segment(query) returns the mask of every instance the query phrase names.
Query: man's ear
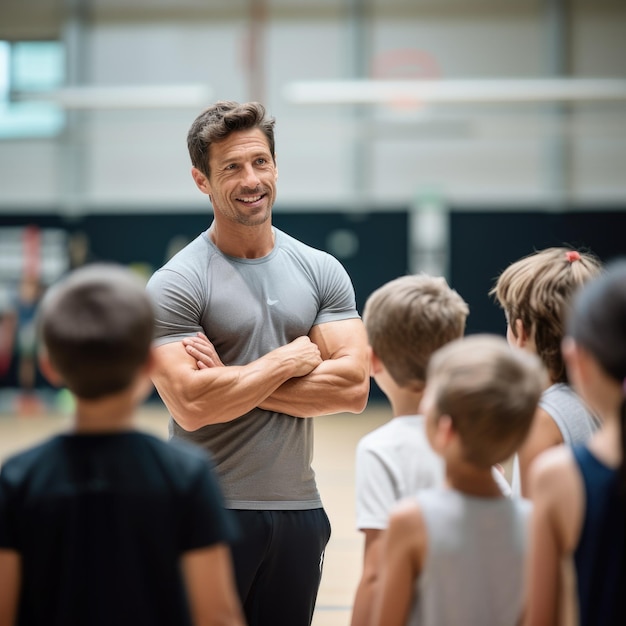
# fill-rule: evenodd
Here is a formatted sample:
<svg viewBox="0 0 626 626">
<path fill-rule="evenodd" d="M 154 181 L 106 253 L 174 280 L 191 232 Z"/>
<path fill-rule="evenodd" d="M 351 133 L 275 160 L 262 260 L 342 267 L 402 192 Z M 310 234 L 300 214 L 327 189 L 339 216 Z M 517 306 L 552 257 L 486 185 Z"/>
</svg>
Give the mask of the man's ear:
<svg viewBox="0 0 626 626">
<path fill-rule="evenodd" d="M 192 166 L 191 173 L 192 177 L 196 185 L 201 192 L 205 194 L 210 196 L 211 192 L 211 188 L 208 179 L 205 174 L 198 169 Z"/>
<path fill-rule="evenodd" d="M 50 361 L 47 351 L 45 349 L 41 349 L 38 354 L 39 367 L 42 373 L 48 382 L 55 387 L 63 387 L 63 381 L 61 376 L 54 367 Z"/>
</svg>

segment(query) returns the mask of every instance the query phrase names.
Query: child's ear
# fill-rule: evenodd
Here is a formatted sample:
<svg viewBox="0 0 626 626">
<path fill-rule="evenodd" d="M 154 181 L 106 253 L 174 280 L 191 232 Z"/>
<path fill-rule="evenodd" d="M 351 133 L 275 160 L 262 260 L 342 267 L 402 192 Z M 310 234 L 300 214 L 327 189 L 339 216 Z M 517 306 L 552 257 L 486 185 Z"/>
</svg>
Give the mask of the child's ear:
<svg viewBox="0 0 626 626">
<path fill-rule="evenodd" d="M 150 349 L 144 365 L 144 368 L 147 375 L 150 376 L 152 375 L 156 365 L 156 362 L 154 354 L 154 347 L 150 348 Z"/>
<path fill-rule="evenodd" d="M 444 450 L 449 444 L 453 438 L 455 431 L 451 416 L 444 414 L 437 419 L 433 436 L 433 440 L 435 445 L 436 450 Z"/>
<path fill-rule="evenodd" d="M 514 322 L 514 342 L 517 347 L 521 348 L 525 347 L 529 340 L 529 334 L 525 328 L 523 323 L 521 319 L 517 318 Z"/>
<path fill-rule="evenodd" d="M 39 367 L 43 375 L 49 383 L 55 387 L 63 387 L 63 380 L 50 361 L 47 351 L 45 349 L 41 349 L 38 354 Z"/>
<path fill-rule="evenodd" d="M 133 398 L 136 404 L 140 404 L 151 394 L 154 389 L 154 386 L 151 380 L 151 376 L 155 368 L 154 348 L 152 348 L 149 353 L 147 358 L 144 364 L 137 373 L 133 395 Z"/>
<path fill-rule="evenodd" d="M 368 346 L 368 349 L 370 361 L 370 375 L 374 376 L 381 373 L 383 369 L 383 363 L 370 346 Z"/>
<path fill-rule="evenodd" d="M 562 352 L 567 368 L 570 381 L 580 394 L 581 392 L 580 385 L 589 385 L 594 375 L 594 359 L 584 348 L 578 345 L 570 338 L 566 337 L 562 342 Z"/>
</svg>

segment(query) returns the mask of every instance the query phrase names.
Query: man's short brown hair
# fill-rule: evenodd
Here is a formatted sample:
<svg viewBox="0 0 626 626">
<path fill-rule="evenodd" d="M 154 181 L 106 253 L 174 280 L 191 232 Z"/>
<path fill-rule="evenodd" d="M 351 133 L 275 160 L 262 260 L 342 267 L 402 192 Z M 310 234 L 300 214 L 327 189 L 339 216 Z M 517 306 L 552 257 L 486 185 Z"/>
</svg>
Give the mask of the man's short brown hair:
<svg viewBox="0 0 626 626">
<path fill-rule="evenodd" d="M 265 107 L 257 102 L 240 103 L 232 101 L 219 101 L 206 109 L 196 117 L 188 132 L 187 143 L 192 165 L 206 176 L 210 177 L 209 160 L 209 152 L 211 144 L 224 140 L 233 132 L 253 129 L 257 128 L 263 132 L 267 140 L 270 153 L 275 161 L 274 118 L 267 116 Z"/>
</svg>

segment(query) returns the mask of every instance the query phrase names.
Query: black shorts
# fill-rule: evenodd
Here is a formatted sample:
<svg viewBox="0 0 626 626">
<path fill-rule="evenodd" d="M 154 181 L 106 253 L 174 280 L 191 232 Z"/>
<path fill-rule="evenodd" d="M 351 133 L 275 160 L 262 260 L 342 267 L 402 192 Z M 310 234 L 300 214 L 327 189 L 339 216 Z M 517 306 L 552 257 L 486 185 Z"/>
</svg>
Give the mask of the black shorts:
<svg viewBox="0 0 626 626">
<path fill-rule="evenodd" d="M 323 508 L 306 510 L 269 510 L 264 511 L 246 510 L 232 510 L 239 525 L 239 538 L 232 548 L 237 587 L 249 626 L 310 626 L 321 579 L 325 548 L 331 535 L 330 522 Z"/>
</svg>

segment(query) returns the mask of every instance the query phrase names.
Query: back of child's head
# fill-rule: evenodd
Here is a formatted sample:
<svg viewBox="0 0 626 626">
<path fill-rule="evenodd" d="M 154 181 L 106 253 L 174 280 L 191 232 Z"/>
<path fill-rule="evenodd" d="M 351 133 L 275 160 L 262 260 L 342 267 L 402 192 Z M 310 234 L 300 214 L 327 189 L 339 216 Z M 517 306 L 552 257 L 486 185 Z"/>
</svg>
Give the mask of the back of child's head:
<svg viewBox="0 0 626 626">
<path fill-rule="evenodd" d="M 39 328 L 48 359 L 69 390 L 80 398 L 93 400 L 122 391 L 129 387 L 148 358 L 153 334 L 154 320 L 152 306 L 143 284 L 135 274 L 122 266 L 98 263 L 75 270 L 50 288 L 44 297 L 38 312 Z"/>
<path fill-rule="evenodd" d="M 531 254 L 513 263 L 504 270 L 491 291 L 504 310 L 512 332 L 517 338 L 516 319 L 521 320 L 524 329 L 534 342 L 537 353 L 546 367 L 553 382 L 567 382 L 567 375 L 561 351 L 561 344 L 564 334 L 565 322 L 572 298 L 578 289 L 589 280 L 600 274 L 601 266 L 599 259 L 589 252 L 581 252 L 563 247 L 552 247 Z"/>
<path fill-rule="evenodd" d="M 622 386 L 623 394 L 621 408 L 621 429 L 623 458 L 622 463 L 622 474 L 626 488 L 626 421 L 626 259 L 620 259 L 608 264 L 602 275 L 587 284 L 576 296 L 567 325 L 567 333 L 578 344 L 593 356 L 604 372 Z"/>
<path fill-rule="evenodd" d="M 373 351 L 382 362 L 392 378 L 400 386 L 422 385 L 426 375 L 426 370 L 431 354 L 441 346 L 463 335 L 469 307 L 458 293 L 449 287 L 444 278 L 421 274 L 403 276 L 388 282 L 371 294 L 366 302 L 363 315 L 369 343 Z"/>
<path fill-rule="evenodd" d="M 465 460 L 477 466 L 485 468 L 509 459 L 527 436 L 545 381 L 546 372 L 538 357 L 521 349 L 509 346 L 503 337 L 482 334 L 467 337 L 450 343 L 439 350 L 432 356 L 427 375 L 427 385 L 432 394 L 435 415 L 449 415 L 461 440 Z"/>
</svg>

